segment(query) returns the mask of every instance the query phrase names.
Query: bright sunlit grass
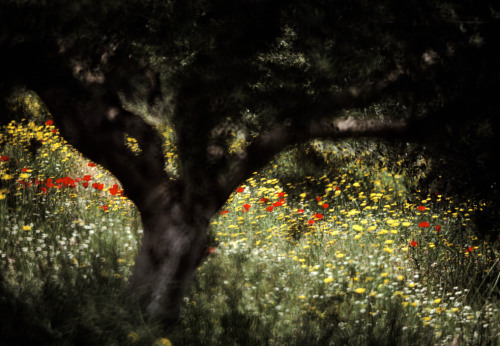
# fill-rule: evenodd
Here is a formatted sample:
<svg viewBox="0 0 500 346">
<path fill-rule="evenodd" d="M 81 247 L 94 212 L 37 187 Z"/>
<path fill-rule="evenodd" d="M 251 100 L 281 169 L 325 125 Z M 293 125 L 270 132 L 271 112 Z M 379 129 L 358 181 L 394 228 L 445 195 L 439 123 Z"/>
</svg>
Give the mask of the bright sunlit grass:
<svg viewBox="0 0 500 346">
<path fill-rule="evenodd" d="M 485 242 L 474 235 L 471 217 L 485 206 L 472 202 L 459 202 L 438 193 L 426 196 L 409 192 L 407 176 L 391 171 L 384 158 L 367 144 L 359 147 L 315 143 L 308 149 L 323 158 L 324 172 L 306 173 L 287 178 L 286 172 L 302 170 L 293 149 L 240 186 L 212 222 L 210 255 L 198 272 L 190 294 L 186 297 L 180 323 L 166 331 L 144 321 L 138 308 L 126 305 L 123 293 L 132 268 L 142 232 L 138 213 L 122 192 L 118 182 L 106 171 L 84 158 L 62 140 L 52 122 L 45 120 L 11 122 L 0 131 L 0 276 L 2 307 L 24 315 L 13 318 L 18 325 L 5 325 L 1 332 L 14 339 L 26 325 L 33 328 L 35 335 L 47 338 L 47 343 L 87 338 L 89 343 L 150 344 L 212 344 L 365 344 L 376 341 L 380 344 L 449 344 L 458 338 L 466 344 L 496 343 L 500 337 L 498 244 Z M 135 145 L 134 139 L 127 139 L 131 147 Z"/>
</svg>

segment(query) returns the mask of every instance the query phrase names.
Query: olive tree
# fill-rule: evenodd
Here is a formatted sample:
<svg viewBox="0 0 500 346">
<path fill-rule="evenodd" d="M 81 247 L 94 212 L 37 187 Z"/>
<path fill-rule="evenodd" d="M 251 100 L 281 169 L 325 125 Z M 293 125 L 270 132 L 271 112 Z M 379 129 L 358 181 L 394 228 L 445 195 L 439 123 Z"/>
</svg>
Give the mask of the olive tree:
<svg viewBox="0 0 500 346">
<path fill-rule="evenodd" d="M 410 141 L 434 138 L 443 141 L 453 135 L 453 125 L 477 116 L 494 121 L 491 126 L 496 129 L 498 120 L 490 115 L 498 111 L 498 56 L 494 54 L 500 33 L 498 5 L 491 1 L 382 1 L 372 4 L 361 1 L 200 0 L 66 1 L 4 0 L 0 6 L 0 93 L 4 98 L 22 87 L 35 91 L 46 105 L 65 139 L 88 158 L 100 164 L 114 174 L 140 212 L 145 230 L 129 289 L 139 296 L 146 311 L 153 316 L 171 319 L 176 317 L 187 286 L 206 251 L 208 223 L 239 185 L 289 146 L 318 138 L 337 140 L 366 137 L 389 138 Z M 166 169 L 162 137 L 154 125 L 155 121 L 168 122 L 174 131 L 178 156 L 176 173 Z M 237 130 L 247 143 L 237 152 L 230 150 L 231 134 Z M 126 144 L 126 136 L 137 140 L 141 152 L 133 152 Z"/>
</svg>

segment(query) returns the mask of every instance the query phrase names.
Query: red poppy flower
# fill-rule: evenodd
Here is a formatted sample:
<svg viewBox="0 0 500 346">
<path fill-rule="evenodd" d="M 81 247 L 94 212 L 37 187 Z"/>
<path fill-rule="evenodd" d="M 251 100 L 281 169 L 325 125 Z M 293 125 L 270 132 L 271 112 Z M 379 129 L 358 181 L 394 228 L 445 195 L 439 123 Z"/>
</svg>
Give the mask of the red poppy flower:
<svg viewBox="0 0 500 346">
<path fill-rule="evenodd" d="M 242 193 L 243 192 L 245 188 L 243 187 L 238 187 L 236 191 L 239 193 Z"/>
<path fill-rule="evenodd" d="M 50 131 L 54 134 L 58 133 L 57 132 L 57 129 L 53 129 Z"/>
<path fill-rule="evenodd" d="M 64 186 L 66 187 L 70 186 L 71 187 L 75 187 L 75 182 L 72 178 L 68 177 L 65 177 L 64 180 Z"/>
<path fill-rule="evenodd" d="M 261 198 L 260 201 L 261 204 L 267 203 L 269 200 L 270 199 L 263 197 L 265 198 Z"/>
<path fill-rule="evenodd" d="M 308 223 L 309 225 L 313 225 L 315 222 L 316 221 L 312 219 L 308 221 Z"/>
<path fill-rule="evenodd" d="M 45 184 L 47 188 L 51 188 L 55 186 L 53 183 L 51 178 L 49 178 L 47 179 Z"/>
<path fill-rule="evenodd" d="M 99 190 L 102 190 L 104 186 L 104 184 L 94 183 L 93 182 L 92 187 Z"/>
<path fill-rule="evenodd" d="M 244 204 L 243 207 L 247 212 L 248 212 L 251 207 L 251 205 L 247 203 L 248 204 Z"/>
<path fill-rule="evenodd" d="M 75 187 L 75 180 L 67 176 L 65 177 L 56 179 L 56 182 L 57 184 L 61 184 L 65 187 Z"/>
<path fill-rule="evenodd" d="M 340 189 L 340 187 L 336 186 L 335 189 L 335 191 L 339 191 Z"/>
<path fill-rule="evenodd" d="M 285 196 L 285 192 L 280 192 L 275 194 L 279 197 L 284 197 Z"/>
<path fill-rule="evenodd" d="M 229 213 L 229 210 L 224 210 L 220 212 L 221 215 L 225 215 L 225 214 Z"/>
<path fill-rule="evenodd" d="M 83 175 L 85 176 L 81 179 L 84 181 L 88 181 L 87 182 L 91 180 L 92 178 L 92 176 L 90 175 Z"/>
<path fill-rule="evenodd" d="M 467 247 L 466 251 L 467 253 L 471 253 L 475 251 L 475 248 L 471 246 Z"/>
<path fill-rule="evenodd" d="M 426 228 L 430 226 L 429 222 L 426 221 L 424 222 L 419 223 L 419 227 L 422 228 Z"/>
<path fill-rule="evenodd" d="M 266 209 L 270 212 L 272 212 L 274 208 L 273 206 L 268 206 Z"/>
<path fill-rule="evenodd" d="M 316 199 L 318 202 L 321 201 L 322 197 L 318 196 L 317 195 Z"/>
<path fill-rule="evenodd" d="M 85 182 L 82 183 L 82 185 L 85 189 L 86 188 L 89 186 L 89 183 L 85 181 Z"/>
<path fill-rule="evenodd" d="M 437 232 L 440 232 L 441 230 L 441 225 L 436 225 L 435 227 Z"/>
<path fill-rule="evenodd" d="M 53 125 L 53 120 L 48 120 L 44 123 L 48 126 Z"/>
<path fill-rule="evenodd" d="M 282 199 L 278 201 L 273 203 L 274 208 L 275 207 L 278 207 L 283 205 L 285 201 L 286 200 Z"/>
<path fill-rule="evenodd" d="M 329 206 L 329 204 L 325 203 L 321 206 L 325 209 L 327 209 Z"/>
<path fill-rule="evenodd" d="M 413 247 L 417 247 L 418 246 L 418 242 L 413 240 L 413 241 L 410 242 L 410 246 Z"/>
<path fill-rule="evenodd" d="M 26 172 L 30 169 L 25 167 L 24 169 L 23 167 L 21 171 L 24 172 Z"/>
<path fill-rule="evenodd" d="M 114 196 L 115 195 L 119 192 L 119 189 L 117 184 L 115 184 L 110 188 L 109 189 L 110 194 Z"/>
<path fill-rule="evenodd" d="M 320 220 L 323 219 L 323 214 L 318 213 L 313 215 L 316 219 Z"/>
<path fill-rule="evenodd" d="M 88 165 L 90 167 L 96 167 L 96 164 L 92 162 L 89 162 Z"/>
<path fill-rule="evenodd" d="M 104 205 L 100 207 L 103 211 L 107 211 L 108 210 L 108 206 L 106 205 Z"/>
<path fill-rule="evenodd" d="M 426 209 L 426 207 L 424 206 L 419 206 L 417 207 L 418 211 L 425 211 Z"/>
<path fill-rule="evenodd" d="M 4 155 L 6 156 L 1 156 L 0 159 L 0 161 L 3 161 L 4 162 L 9 160 L 10 158 L 11 157 Z"/>
<path fill-rule="evenodd" d="M 214 247 L 209 247 L 206 251 L 207 253 L 211 254 L 215 252 L 216 250 L 216 248 Z"/>
<path fill-rule="evenodd" d="M 298 208 L 297 213 L 302 214 L 304 213 L 304 209 L 299 209 Z"/>
</svg>

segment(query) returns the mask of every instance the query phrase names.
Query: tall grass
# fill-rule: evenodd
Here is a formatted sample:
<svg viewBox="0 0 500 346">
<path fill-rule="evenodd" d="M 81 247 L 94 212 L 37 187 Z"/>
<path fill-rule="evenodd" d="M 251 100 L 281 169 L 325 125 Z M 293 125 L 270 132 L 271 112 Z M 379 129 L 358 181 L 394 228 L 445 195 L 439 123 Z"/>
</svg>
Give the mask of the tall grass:
<svg viewBox="0 0 500 346">
<path fill-rule="evenodd" d="M 476 237 L 471 219 L 483 206 L 472 201 L 460 202 L 438 193 L 423 197 L 407 187 L 419 177 L 406 177 L 403 171 L 395 172 L 373 145 L 312 143 L 285 153 L 235 191 L 219 215 L 212 220 L 210 254 L 199 270 L 185 301 L 178 324 L 167 328 L 144 319 L 139 308 L 124 295 L 142 232 L 137 210 L 120 192 L 120 186 L 110 174 L 82 157 L 62 140 L 52 123 L 38 119 L 14 121 L 2 128 L 0 144 L 0 344 L 141 345 L 324 345 L 348 344 L 365 345 L 449 344 L 457 340 L 466 344 L 498 344 L 500 339 L 499 284 L 500 271 L 498 243 L 488 243 Z M 300 158 L 302 154 L 313 159 L 306 165 Z"/>
</svg>

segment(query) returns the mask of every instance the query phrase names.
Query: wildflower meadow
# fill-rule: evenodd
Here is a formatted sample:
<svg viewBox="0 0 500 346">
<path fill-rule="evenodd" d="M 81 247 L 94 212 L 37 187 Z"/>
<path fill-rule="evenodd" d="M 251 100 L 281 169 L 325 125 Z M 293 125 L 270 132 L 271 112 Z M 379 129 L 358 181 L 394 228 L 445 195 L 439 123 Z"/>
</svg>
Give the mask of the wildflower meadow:
<svg viewBox="0 0 500 346">
<path fill-rule="evenodd" d="M 0 344 L 11 345 L 402 345 L 498 345 L 500 341 L 500 240 L 479 238 L 472 218 L 485 207 L 486 202 L 449 196 L 439 191 L 419 191 L 418 183 L 426 171 L 410 175 L 406 172 L 404 158 L 388 159 L 375 143 L 317 142 L 291 148 L 239 187 L 212 221 L 206 259 L 197 272 L 183 306 L 179 323 L 167 328 L 145 317 L 136 303 L 127 298 L 127 280 L 132 270 L 142 234 L 140 215 L 115 178 L 102 168 L 81 155 L 63 140 L 49 115 L 42 112 L 36 97 L 28 95 L 20 104 L 33 116 L 11 121 L 0 130 Z M 167 168 L 175 172 L 176 158 L 171 129 L 165 128 Z M 134 149 L 134 138 L 127 138 L 128 144 Z M 235 151 L 240 143 L 235 135 Z"/>
</svg>

